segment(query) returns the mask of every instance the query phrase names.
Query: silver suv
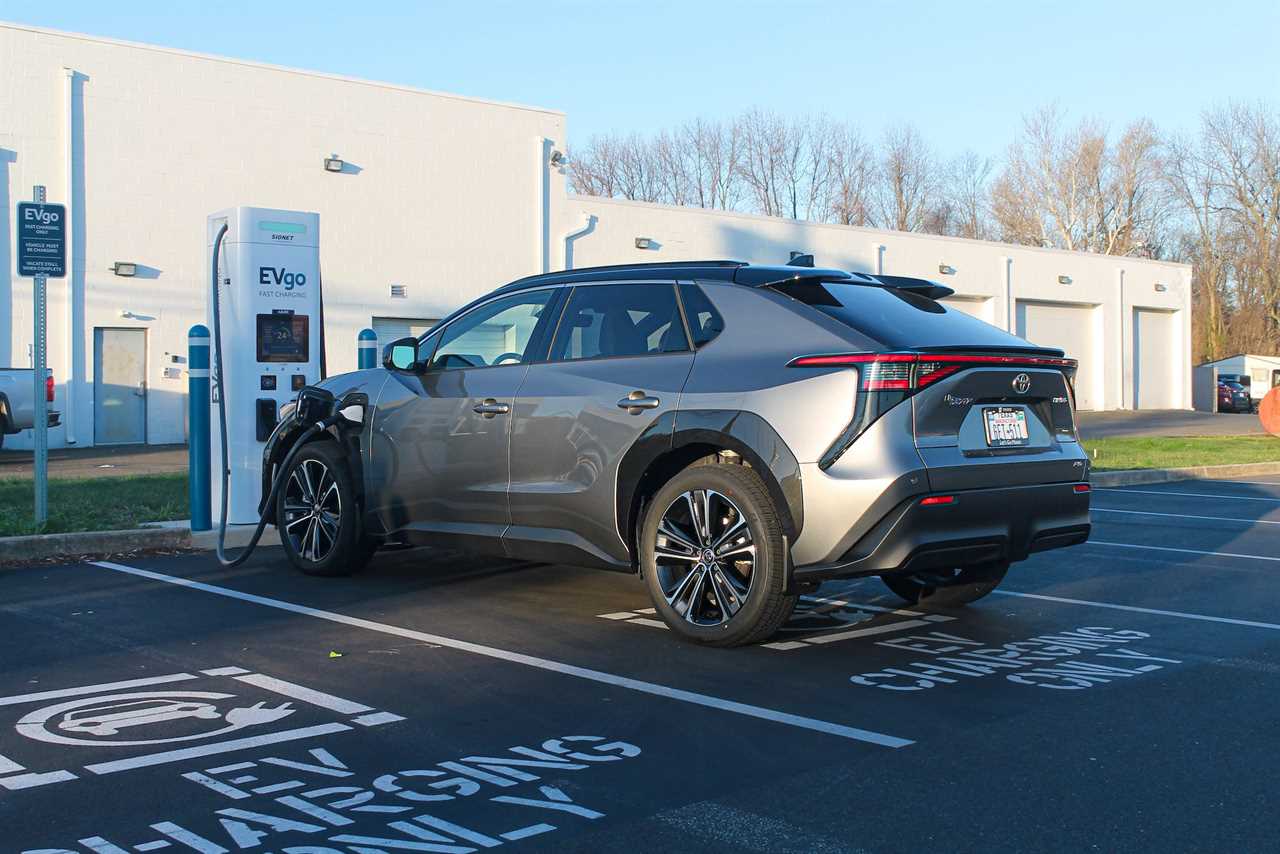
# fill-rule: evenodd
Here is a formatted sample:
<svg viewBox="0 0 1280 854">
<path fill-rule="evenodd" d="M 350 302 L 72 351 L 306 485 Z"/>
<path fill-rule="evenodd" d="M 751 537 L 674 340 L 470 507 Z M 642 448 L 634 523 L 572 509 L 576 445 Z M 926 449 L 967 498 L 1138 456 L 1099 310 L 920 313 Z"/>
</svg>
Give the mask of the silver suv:
<svg viewBox="0 0 1280 854">
<path fill-rule="evenodd" d="M 516 558 L 640 573 L 664 622 L 690 641 L 726 646 L 760 641 L 786 622 L 800 594 L 829 579 L 876 575 L 907 602 L 954 606 L 978 599 L 999 585 L 1009 565 L 1033 552 L 1081 543 L 1089 533 L 1088 463 L 1074 428 L 1071 382 L 1076 363 L 938 302 L 952 291 L 928 281 L 811 268 L 710 261 L 582 269 L 521 279 L 472 302 L 423 335 L 387 345 L 383 367 L 332 377 L 302 392 L 269 439 L 264 458 L 264 495 L 291 445 L 319 411 L 361 412 L 359 423 L 341 422 L 292 456 L 274 513 L 288 558 L 303 572 L 330 576 L 357 570 L 381 544 L 441 544 Z"/>
</svg>

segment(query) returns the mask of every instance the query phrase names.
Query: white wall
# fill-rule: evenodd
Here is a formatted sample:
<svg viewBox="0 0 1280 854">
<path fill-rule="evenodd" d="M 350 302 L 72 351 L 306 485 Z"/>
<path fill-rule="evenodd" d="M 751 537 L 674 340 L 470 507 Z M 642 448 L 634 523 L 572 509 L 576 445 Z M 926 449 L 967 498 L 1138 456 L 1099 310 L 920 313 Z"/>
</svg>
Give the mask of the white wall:
<svg viewBox="0 0 1280 854">
<path fill-rule="evenodd" d="M 149 330 L 149 442 L 183 442 L 185 379 L 164 379 L 166 353 L 186 354 L 186 330 L 204 319 L 206 214 L 240 204 L 320 212 L 329 368 L 333 372 L 355 369 L 355 334 L 375 316 L 436 317 L 508 280 L 542 269 L 543 204 L 564 196 L 563 174 L 543 167 L 551 146 L 564 147 L 564 117 L 559 113 L 74 35 L 0 23 L 0 230 L 0 365 L 27 366 L 31 329 L 31 280 L 15 278 L 13 205 L 29 198 L 33 183 L 47 184 L 49 202 L 70 201 L 76 278 L 50 281 L 49 363 L 58 382 L 56 408 L 67 411 L 65 292 L 72 281 L 81 307 L 74 332 L 76 437 L 81 445 L 92 444 L 93 327 L 142 326 Z M 137 262 L 141 274 L 132 279 L 113 276 L 108 267 L 116 260 Z M 353 166 L 346 175 L 324 172 L 322 160 L 334 152 Z M 390 299 L 390 283 L 407 284 L 409 299 Z M 72 97 L 68 99 L 64 65 L 77 73 Z M 63 445 L 65 428 L 51 430 L 51 446 Z M 26 434 L 7 438 L 6 446 L 30 445 Z M 65 118 L 74 109 L 70 156 Z"/>
<path fill-rule="evenodd" d="M 818 266 L 930 278 L 956 290 L 960 308 L 1016 333 L 1016 303 L 1022 299 L 1094 307 L 1088 314 L 1096 328 L 1089 333 L 1099 343 L 1093 358 L 1094 406 L 1099 409 L 1132 408 L 1134 399 L 1133 342 L 1133 308 L 1150 308 L 1176 312 L 1178 351 L 1169 356 L 1179 368 L 1172 373 L 1170 397 L 1179 408 L 1190 408 L 1190 269 L 1189 265 L 1033 248 L 955 238 L 794 221 L 759 216 L 571 195 L 568 199 L 562 234 L 577 230 L 590 218 L 591 230 L 569 242 L 570 259 L 576 268 L 595 264 L 703 259 L 736 259 L 759 263 L 785 263 L 791 250 L 814 254 Z M 650 237 L 655 249 L 635 249 L 635 237 Z M 953 275 L 938 272 L 941 264 L 955 269 Z M 1070 277 L 1068 284 L 1059 283 L 1059 276 Z"/>
<path fill-rule="evenodd" d="M 148 329 L 149 443 L 184 441 L 186 379 L 163 376 L 170 354 L 184 356 L 189 326 L 204 320 L 206 214 L 240 204 L 320 212 L 329 368 L 334 373 L 355 368 L 355 333 L 378 317 L 435 318 L 509 280 L 541 270 L 592 264 L 720 257 L 763 262 L 785 262 L 790 250 L 813 252 L 821 265 L 936 278 L 957 290 L 961 307 L 1008 329 L 1018 298 L 1096 305 L 1104 351 L 1097 360 L 1098 407 L 1132 406 L 1132 319 L 1135 306 L 1175 311 L 1183 333 L 1177 400 L 1189 407 L 1189 268 L 1176 265 L 566 195 L 563 171 L 546 167 L 549 152 L 566 144 L 562 113 L 0 23 L 0 232 L 0 363 L 26 367 L 31 336 L 31 281 L 15 278 L 13 210 L 37 182 L 47 185 L 49 201 L 69 203 L 72 277 L 50 282 L 49 361 L 58 382 L 56 407 L 72 421 L 79 445 L 93 443 L 93 329 L 101 325 Z M 334 152 L 351 164 L 343 175 L 324 172 L 321 160 Z M 115 260 L 138 263 L 137 278 L 116 277 L 108 269 Z M 563 237 L 590 223 L 568 255 Z M 408 286 L 408 299 L 390 298 L 391 283 Z M 65 444 L 66 426 L 51 431 L 51 446 Z M 635 250 L 637 236 L 651 237 L 656 249 Z M 8 447 L 30 446 L 28 435 L 7 438 Z M 74 316 L 68 320 L 65 295 L 73 291 Z M 939 263 L 955 267 L 954 275 L 939 275 Z"/>
</svg>

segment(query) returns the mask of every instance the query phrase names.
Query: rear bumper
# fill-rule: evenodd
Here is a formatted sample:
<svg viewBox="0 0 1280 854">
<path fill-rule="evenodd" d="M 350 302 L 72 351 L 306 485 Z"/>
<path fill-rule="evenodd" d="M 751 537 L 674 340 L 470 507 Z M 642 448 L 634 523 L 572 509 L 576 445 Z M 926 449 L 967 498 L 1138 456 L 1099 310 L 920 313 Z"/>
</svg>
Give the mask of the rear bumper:
<svg viewBox="0 0 1280 854">
<path fill-rule="evenodd" d="M 1006 560 L 1023 561 L 1030 553 L 1079 544 L 1087 540 L 1090 531 L 1089 492 L 1077 493 L 1073 488 L 1079 484 L 1069 482 L 954 492 L 955 501 L 951 504 L 920 506 L 921 496 L 914 496 L 897 505 L 849 549 L 837 562 L 793 567 L 791 581 L 801 583 L 911 570 L 919 571 Z"/>
</svg>

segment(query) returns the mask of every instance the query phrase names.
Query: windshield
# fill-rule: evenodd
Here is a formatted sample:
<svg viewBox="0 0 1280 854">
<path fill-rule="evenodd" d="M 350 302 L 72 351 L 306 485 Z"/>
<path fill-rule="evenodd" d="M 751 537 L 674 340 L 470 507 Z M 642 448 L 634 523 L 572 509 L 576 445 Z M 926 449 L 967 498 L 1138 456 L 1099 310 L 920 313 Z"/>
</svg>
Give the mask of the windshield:
<svg viewBox="0 0 1280 854">
<path fill-rule="evenodd" d="M 776 285 L 775 289 L 816 309 L 879 342 L 888 349 L 952 348 L 991 349 L 1030 349 L 1033 344 L 950 306 L 905 290 L 836 282 L 799 281 Z M 1042 347 L 1056 354 L 1061 351 Z"/>
</svg>

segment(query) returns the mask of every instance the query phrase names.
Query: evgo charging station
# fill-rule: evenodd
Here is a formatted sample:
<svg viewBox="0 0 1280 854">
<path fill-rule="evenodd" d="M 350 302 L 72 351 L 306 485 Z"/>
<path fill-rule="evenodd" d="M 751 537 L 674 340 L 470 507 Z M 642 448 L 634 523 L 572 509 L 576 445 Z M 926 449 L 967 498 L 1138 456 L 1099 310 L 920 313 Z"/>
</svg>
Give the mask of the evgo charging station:
<svg viewBox="0 0 1280 854">
<path fill-rule="evenodd" d="M 208 263 L 213 281 L 207 297 L 207 315 L 211 331 L 211 392 L 214 417 L 210 419 L 210 458 L 214 467 L 221 465 L 223 442 L 221 418 L 225 418 L 226 451 L 224 477 L 211 476 L 213 508 L 223 503 L 224 479 L 228 479 L 226 521 L 228 525 L 257 525 L 263 448 L 277 422 L 281 405 L 296 398 L 299 390 L 324 378 L 324 349 L 319 256 L 319 214 L 242 206 L 211 213 L 207 220 Z"/>
</svg>

